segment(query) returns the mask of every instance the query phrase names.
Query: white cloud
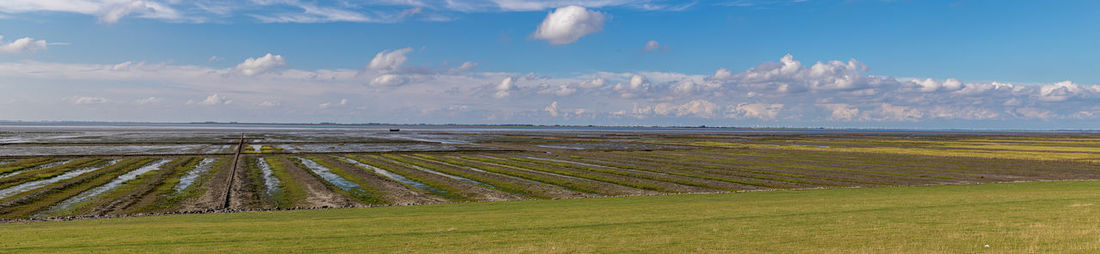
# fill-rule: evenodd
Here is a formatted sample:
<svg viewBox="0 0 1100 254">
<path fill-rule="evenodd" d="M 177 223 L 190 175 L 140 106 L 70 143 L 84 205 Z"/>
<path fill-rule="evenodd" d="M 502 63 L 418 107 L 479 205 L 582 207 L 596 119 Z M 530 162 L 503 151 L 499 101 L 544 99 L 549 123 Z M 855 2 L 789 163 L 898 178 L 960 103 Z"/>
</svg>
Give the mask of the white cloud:
<svg viewBox="0 0 1100 254">
<path fill-rule="evenodd" d="M 399 69 L 407 60 L 406 54 L 412 51 L 413 49 L 409 47 L 395 50 L 388 50 L 377 53 L 375 57 L 370 62 L 368 65 L 369 69 L 385 72 L 391 72 L 398 71 Z"/>
<path fill-rule="evenodd" d="M 136 13 L 140 16 L 146 18 L 169 20 L 177 20 L 181 18 L 180 14 L 174 9 L 152 1 L 135 0 L 116 4 L 105 5 L 98 13 L 100 21 L 109 24 L 117 23 L 121 19 L 126 16 Z"/>
<path fill-rule="evenodd" d="M 593 88 L 597 88 L 601 87 L 605 85 L 607 81 L 603 78 L 594 78 L 596 79 L 586 80 L 580 83 L 580 87 L 591 89 Z"/>
<path fill-rule="evenodd" d="M 915 108 L 906 106 L 893 105 L 886 103 L 882 103 L 878 113 L 882 116 L 881 120 L 892 121 L 916 121 L 923 117 L 924 113 Z"/>
<path fill-rule="evenodd" d="M 691 94 L 698 90 L 698 86 L 695 82 L 689 79 L 685 79 L 677 83 L 673 88 L 673 92 L 680 94 Z"/>
<path fill-rule="evenodd" d="M 143 105 L 150 104 L 157 104 L 161 103 L 164 99 L 157 97 L 146 97 L 148 98 L 144 98 L 133 101 L 135 102 L 133 103 Z"/>
<path fill-rule="evenodd" d="M 735 106 L 731 106 L 727 117 L 734 118 L 753 118 L 763 120 L 775 120 L 780 112 L 784 107 L 786 105 L 780 104 L 754 103 L 742 103 Z"/>
<path fill-rule="evenodd" d="M 711 79 L 720 80 L 727 80 L 733 77 L 731 71 L 725 68 L 719 68 L 715 73 L 715 74 L 710 77 Z"/>
<path fill-rule="evenodd" d="M 559 121 L 587 119 L 596 124 L 667 124 L 706 120 L 706 124 L 742 124 L 747 120 L 772 124 L 845 122 L 841 125 L 864 126 L 858 122 L 915 126 L 919 123 L 949 120 L 990 120 L 1021 121 L 1047 119 L 1054 123 L 1086 119 L 1097 120 L 1096 100 L 1100 98 L 1100 86 L 1067 82 L 1040 84 L 1012 84 L 997 82 L 966 82 L 941 79 L 930 85 L 920 83 L 928 80 L 867 75 L 861 72 L 839 72 L 858 76 L 840 78 L 854 81 L 848 89 L 814 87 L 838 79 L 836 72 L 822 71 L 817 73 L 792 58 L 738 72 L 726 70 L 730 74 L 703 75 L 654 72 L 615 73 L 611 72 L 580 73 L 574 76 L 542 76 L 535 73 L 456 72 L 443 69 L 428 73 L 410 72 L 387 73 L 366 69 L 305 70 L 286 69 L 261 75 L 239 75 L 238 67 L 216 68 L 204 65 L 182 65 L 128 61 L 116 64 L 69 64 L 31 61 L 0 62 L 0 80 L 20 80 L 17 84 L 102 97 L 79 100 L 83 103 L 105 102 L 98 112 L 112 112 L 102 107 L 124 106 L 153 115 L 162 115 L 169 109 L 176 115 L 195 114 L 196 107 L 181 107 L 162 102 L 178 101 L 196 105 L 225 105 L 231 101 L 222 94 L 232 94 L 232 102 L 254 107 L 227 107 L 218 109 L 243 118 L 284 118 L 322 120 L 309 113 L 327 102 L 331 114 L 377 117 L 408 117 L 406 121 L 447 122 L 529 122 L 547 114 L 546 107 L 557 100 Z M 48 108 L 57 106 L 33 101 L 57 101 L 56 97 L 43 97 L 9 83 L 0 82 L 0 101 L 27 100 L 28 108 Z M 146 101 L 163 104 L 156 111 L 134 106 Z M 38 115 L 12 109 L 12 118 L 32 118 Z M 834 67 L 859 66 L 840 61 Z M 69 106 L 80 99 L 73 97 L 64 99 Z M 111 103 L 115 97 L 128 99 L 123 103 Z M 461 105 L 463 110 L 448 110 L 454 105 Z M 508 100 L 483 100 L 486 96 Z M 131 84 L 159 84 L 155 86 L 135 86 Z M 582 109 L 585 117 L 573 117 Z M 346 98 L 357 100 L 353 108 L 350 102 Z M 719 119 L 726 117 L 743 120 Z"/>
<path fill-rule="evenodd" d="M 232 101 L 225 97 L 221 96 L 217 94 L 214 94 L 207 97 L 203 101 L 198 101 L 188 100 L 186 104 L 191 105 L 227 105 L 232 103 Z"/>
<path fill-rule="evenodd" d="M 1001 116 L 1000 114 L 985 108 L 962 106 L 951 106 L 937 105 L 928 110 L 927 116 L 932 118 L 949 119 L 978 120 L 995 119 Z"/>
<path fill-rule="evenodd" d="M 321 1 L 287 0 L 197 1 L 168 0 L 0 0 L 0 13 L 15 14 L 41 12 L 65 12 L 96 16 L 101 23 L 115 23 L 129 17 L 177 22 L 233 22 L 245 17 L 268 23 L 317 23 L 340 22 L 391 23 L 413 19 L 427 21 L 453 21 L 456 15 L 475 12 L 522 12 L 537 11 L 570 6 L 596 8 L 616 6 L 648 11 L 681 11 L 695 4 L 670 1 L 638 0 L 394 0 L 372 1 Z"/>
<path fill-rule="evenodd" d="M 332 108 L 334 107 L 341 106 L 345 106 L 349 103 L 347 99 L 341 99 L 337 102 L 326 102 L 319 104 L 319 108 L 324 109 Z"/>
<path fill-rule="evenodd" d="M 1027 107 L 1023 108 L 1019 108 L 1014 111 L 1021 116 L 1027 119 L 1038 119 L 1047 120 L 1056 117 L 1056 114 L 1048 110 L 1041 109 L 1032 107 Z"/>
<path fill-rule="evenodd" d="M 651 84 L 646 78 L 638 74 L 630 75 L 630 78 L 627 83 L 619 83 L 614 86 L 613 89 L 620 92 L 620 96 L 624 98 L 630 98 L 637 97 L 642 94 L 647 92 L 650 90 Z"/>
<path fill-rule="evenodd" d="M 249 58 L 240 64 L 236 66 L 236 70 L 245 75 L 250 76 L 261 74 L 278 69 L 287 65 L 287 61 L 280 55 L 275 55 L 268 53 L 260 58 Z"/>
<path fill-rule="evenodd" d="M 25 37 L 6 43 L 0 42 L 0 53 L 7 53 L 11 54 L 20 53 L 34 53 L 41 50 L 46 50 L 49 44 L 44 40 L 35 40 L 29 37 Z M 2 40 L 4 36 L 0 36 L 0 40 Z"/>
<path fill-rule="evenodd" d="M 711 78 L 744 85 L 777 85 L 786 84 L 812 90 L 853 90 L 873 85 L 882 80 L 877 80 L 865 74 L 866 66 L 852 59 L 847 62 L 836 61 L 819 62 L 809 67 L 803 66 L 801 62 L 794 59 L 792 55 L 788 54 L 781 58 L 779 63 L 770 62 L 761 64 L 744 72 L 729 76 L 722 68 Z"/>
<path fill-rule="evenodd" d="M 643 52 L 647 52 L 661 50 L 665 50 L 669 47 L 667 46 L 661 45 L 661 44 L 654 40 L 649 40 L 645 45 L 642 50 Z"/>
<path fill-rule="evenodd" d="M 339 22 L 386 22 L 390 19 L 381 19 L 370 17 L 360 12 L 333 7 L 328 7 L 320 6 L 310 3 L 304 3 L 296 1 L 280 1 L 284 4 L 301 9 L 303 12 L 292 13 L 251 14 L 250 16 L 262 22 L 269 23 L 316 23 Z M 262 3 L 267 1 L 258 1 Z"/>
<path fill-rule="evenodd" d="M 154 0 L 6 0 L 0 2 L 0 12 L 9 13 L 16 13 L 39 12 L 43 11 L 76 13 L 97 16 L 100 22 L 107 23 L 115 23 L 127 16 L 136 16 L 141 18 L 174 21 L 183 21 L 188 19 L 184 17 L 174 8 Z"/>
<path fill-rule="evenodd" d="M 497 92 L 492 95 L 496 98 L 502 98 L 506 97 L 510 95 L 510 91 L 514 89 L 514 83 L 513 85 L 514 80 L 512 77 L 508 77 L 502 80 L 495 88 Z"/>
<path fill-rule="evenodd" d="M 559 96 L 566 96 L 571 95 L 577 92 L 577 89 L 565 84 L 554 87 L 550 87 L 542 90 L 537 93 L 542 94 L 551 94 Z"/>
<path fill-rule="evenodd" d="M 475 68 L 480 64 L 476 62 L 464 62 L 463 64 L 457 67 L 448 70 L 448 72 L 453 73 L 459 73 L 468 71 Z"/>
<path fill-rule="evenodd" d="M 555 101 L 548 106 L 544 108 L 545 111 L 549 113 L 552 117 L 558 117 L 559 115 L 558 107 L 559 109 L 558 103 L 559 102 Z"/>
<path fill-rule="evenodd" d="M 827 118 L 828 120 L 841 121 L 849 121 L 856 120 L 861 118 L 860 109 L 856 108 L 849 104 L 839 103 L 833 104 L 824 104 L 818 105 L 829 110 L 831 112 Z"/>
<path fill-rule="evenodd" d="M 952 91 L 958 90 L 962 87 L 962 83 L 956 79 L 947 79 L 942 82 L 937 81 L 929 78 L 930 79 L 918 80 L 910 80 L 918 86 L 920 91 L 925 92 L 934 92 L 939 90 Z"/>
<path fill-rule="evenodd" d="M 1040 87 L 1040 100 L 1045 101 L 1064 101 L 1079 94 L 1083 90 L 1081 86 L 1069 81 L 1065 81 L 1056 83 L 1044 85 Z"/>
<path fill-rule="evenodd" d="M 649 108 L 640 108 L 635 107 L 634 112 L 636 114 L 647 114 L 651 112 L 658 115 L 663 115 L 688 116 L 704 118 L 710 118 L 715 116 L 720 107 L 716 104 L 706 100 L 693 100 L 679 105 L 671 103 L 659 103 Z"/>
<path fill-rule="evenodd" d="M 695 4 L 694 3 L 680 4 L 663 4 L 662 1 L 644 0 L 488 0 L 493 4 L 489 5 L 485 5 L 477 4 L 484 1 L 447 0 L 448 6 L 461 6 L 466 8 L 452 8 L 455 9 L 463 9 L 471 11 L 476 10 L 530 11 L 535 11 L 570 6 L 578 6 L 590 8 L 595 8 L 615 6 L 620 6 L 650 11 L 664 10 L 671 11 L 681 11 Z"/>
<path fill-rule="evenodd" d="M 600 12 L 589 10 L 579 6 L 565 6 L 550 12 L 532 35 L 533 38 L 547 40 L 550 44 L 557 45 L 568 44 L 573 42 L 586 35 L 598 32 L 602 30 L 605 20 L 604 14 Z"/>
<path fill-rule="evenodd" d="M 709 118 L 714 116 L 715 112 L 719 110 L 719 106 L 716 104 L 706 100 L 693 100 L 680 106 L 677 110 L 677 115 L 680 116 L 688 115 L 692 115 L 705 118 Z"/>
<path fill-rule="evenodd" d="M 409 80 L 399 75 L 393 74 L 383 74 L 371 80 L 370 84 L 376 86 L 399 86 L 405 84 Z"/>
<path fill-rule="evenodd" d="M 73 97 L 67 98 L 67 100 L 74 104 L 100 104 L 107 103 L 109 100 L 105 98 L 101 97 L 79 96 L 75 96 Z"/>
</svg>

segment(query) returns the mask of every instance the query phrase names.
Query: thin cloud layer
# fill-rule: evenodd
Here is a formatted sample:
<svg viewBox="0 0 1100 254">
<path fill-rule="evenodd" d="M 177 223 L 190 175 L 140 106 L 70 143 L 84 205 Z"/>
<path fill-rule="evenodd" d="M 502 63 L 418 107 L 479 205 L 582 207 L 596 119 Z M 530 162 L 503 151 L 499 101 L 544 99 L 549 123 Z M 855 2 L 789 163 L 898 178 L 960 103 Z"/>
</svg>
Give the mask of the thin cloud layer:
<svg viewBox="0 0 1100 254">
<path fill-rule="evenodd" d="M 354 2 L 338 1 L 266 0 L 215 1 L 211 0 L 179 1 L 174 0 L 0 0 L 0 14 L 15 15 L 40 12 L 77 13 L 96 17 L 99 22 L 107 24 L 117 23 L 129 18 L 148 19 L 179 23 L 229 22 L 241 17 L 264 23 L 320 23 L 343 22 L 372 23 L 391 23 L 409 20 L 436 21 L 448 21 L 464 13 L 497 12 L 521 12 L 540 11 L 570 6 L 590 8 L 618 7 L 650 11 L 681 11 L 695 4 L 664 0 L 447 0 L 381 1 L 360 1 Z"/>
<path fill-rule="evenodd" d="M 267 112 L 284 120 L 364 122 L 405 121 L 409 122 L 536 123 L 632 124 L 697 123 L 712 125 L 823 125 L 861 123 L 885 123 L 912 124 L 945 121 L 1070 121 L 1095 122 L 1100 119 L 1100 85 L 1081 84 L 1068 81 L 1043 84 L 1018 84 L 999 82 L 967 82 L 951 79 L 899 78 L 867 74 L 868 67 L 856 60 L 803 63 L 790 55 L 737 72 L 722 68 L 709 75 L 660 72 L 615 73 L 599 72 L 554 78 L 531 73 L 469 72 L 445 68 L 418 67 L 409 72 L 407 49 L 380 51 L 367 65 L 357 69 L 300 70 L 292 68 L 275 53 L 248 59 L 236 67 L 223 69 L 202 66 L 125 62 L 117 64 L 67 64 L 29 61 L 0 63 L 0 78 L 28 80 L 27 84 L 0 84 L 0 88 L 10 92 L 0 99 L 14 99 L 35 96 L 17 86 L 25 85 L 71 92 L 56 95 L 73 104 L 98 104 L 97 108 L 157 104 L 160 111 L 135 112 L 131 114 L 163 115 L 163 110 L 172 110 L 180 117 L 194 114 L 215 105 L 227 120 L 265 116 L 256 112 Z M 47 115 L 29 112 L 10 112 L 9 117 L 33 119 Z M 51 104 L 26 100 L 26 104 L 49 109 Z M 166 84 L 142 86 L 138 89 L 123 84 Z"/>
</svg>

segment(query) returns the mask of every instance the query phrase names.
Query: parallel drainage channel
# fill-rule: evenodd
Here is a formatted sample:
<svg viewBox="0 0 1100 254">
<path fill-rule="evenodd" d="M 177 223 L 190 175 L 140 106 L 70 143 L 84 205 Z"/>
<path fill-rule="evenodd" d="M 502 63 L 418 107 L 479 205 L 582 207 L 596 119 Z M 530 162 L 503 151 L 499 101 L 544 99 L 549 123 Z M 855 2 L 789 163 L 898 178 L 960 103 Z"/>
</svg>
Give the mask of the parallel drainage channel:
<svg viewBox="0 0 1100 254">
<path fill-rule="evenodd" d="M 304 158 L 298 157 L 302 164 L 314 173 L 320 176 L 330 183 L 346 191 L 362 195 L 370 195 L 365 191 L 359 185 L 344 178 L 334 173 L 328 168 L 312 160 Z"/>
<path fill-rule="evenodd" d="M 268 196 L 269 195 L 274 195 L 275 192 L 278 191 L 278 186 L 281 182 L 277 178 L 273 176 L 273 172 L 270 166 L 266 161 L 265 158 L 258 158 L 258 165 L 261 170 L 262 176 L 264 180 Z"/>
<path fill-rule="evenodd" d="M 204 158 L 201 162 L 197 164 L 195 168 L 190 171 L 179 179 L 179 183 L 174 188 L 176 193 L 179 193 L 185 190 L 196 180 L 211 169 L 216 158 Z"/>
<path fill-rule="evenodd" d="M 0 175 L 0 179 L 9 177 L 21 174 L 22 173 L 30 171 L 44 168 L 48 168 L 57 166 L 71 162 L 73 160 L 63 160 L 65 161 L 60 161 L 48 163 L 21 170 L 15 172 L 11 172 L 6 174 Z"/>
<path fill-rule="evenodd" d="M 496 189 L 496 187 L 488 184 L 482 183 L 477 181 L 462 177 L 448 174 L 425 168 L 415 165 L 394 160 L 386 158 L 383 158 L 393 163 L 404 166 L 417 169 L 423 171 L 442 176 L 470 183 L 492 189 Z"/>
<path fill-rule="evenodd" d="M 446 191 L 406 178 L 398 174 L 393 173 L 389 171 L 366 164 L 362 163 L 350 158 L 344 157 L 342 158 L 353 164 L 366 169 L 371 169 L 376 173 L 397 181 L 417 188 L 429 191 L 435 193 L 447 193 Z"/>
<path fill-rule="evenodd" d="M 139 176 L 148 172 L 159 169 L 171 160 L 163 159 L 162 160 L 148 164 L 142 167 L 122 175 L 108 183 L 84 192 L 61 202 L 30 217 L 33 218 L 38 217 L 47 216 L 70 207 L 70 206 L 90 199 L 113 189 L 128 181 L 135 179 Z"/>
<path fill-rule="evenodd" d="M 54 183 L 65 180 L 90 172 L 110 166 L 120 161 L 116 159 L 110 161 L 104 165 L 91 166 L 70 171 L 54 177 L 52 178 L 29 182 L 15 186 L 0 190 L 0 199 L 6 198 L 16 194 L 35 189 Z"/>
</svg>

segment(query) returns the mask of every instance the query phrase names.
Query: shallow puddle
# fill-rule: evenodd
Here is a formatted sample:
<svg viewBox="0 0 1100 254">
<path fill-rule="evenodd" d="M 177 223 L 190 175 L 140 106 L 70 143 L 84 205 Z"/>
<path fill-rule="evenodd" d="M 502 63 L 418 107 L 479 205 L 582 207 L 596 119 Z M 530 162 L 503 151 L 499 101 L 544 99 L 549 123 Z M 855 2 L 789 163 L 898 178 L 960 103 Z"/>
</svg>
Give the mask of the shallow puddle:
<svg viewBox="0 0 1100 254">
<path fill-rule="evenodd" d="M 273 176 L 273 172 L 270 166 L 263 157 L 258 160 L 258 165 L 261 170 L 262 176 L 264 180 L 268 195 L 271 195 L 278 190 L 278 186 L 280 182 L 277 178 Z"/>
<path fill-rule="evenodd" d="M 535 145 L 536 147 L 547 148 L 560 149 L 579 150 L 584 150 L 588 148 L 571 146 L 557 145 Z"/>
<path fill-rule="evenodd" d="M 477 181 L 462 177 L 448 174 L 429 169 L 424 168 L 419 166 L 398 161 L 390 159 L 387 159 L 391 162 L 400 165 L 417 169 L 423 171 L 450 178 L 457 180 L 463 181 L 488 188 L 495 189 L 496 187 L 488 184 L 482 183 Z"/>
<path fill-rule="evenodd" d="M 195 166 L 196 167 L 180 178 L 179 183 L 175 186 L 175 190 L 177 193 L 181 192 L 186 189 L 199 177 L 209 171 L 212 168 L 213 162 L 217 159 L 213 158 L 205 158 Z"/>
<path fill-rule="evenodd" d="M 226 152 L 230 149 L 231 145 L 211 145 L 204 148 L 203 147 L 202 153 L 208 154 L 215 153 L 221 153 Z"/>
<path fill-rule="evenodd" d="M 344 157 L 344 159 L 351 163 L 363 168 L 370 169 L 377 173 L 389 178 L 412 186 L 420 189 L 427 190 L 431 192 L 440 193 L 446 193 L 446 191 L 406 178 L 398 174 L 393 173 L 383 169 L 359 162 L 353 159 Z"/>
<path fill-rule="evenodd" d="M 356 193 L 367 194 L 359 185 L 344 178 L 334 173 L 328 168 L 312 160 L 299 157 L 298 159 L 308 168 L 313 172 L 334 185 L 346 191 Z"/>
<path fill-rule="evenodd" d="M 151 163 L 132 171 L 126 173 L 120 176 L 108 183 L 92 189 L 85 191 L 78 195 L 65 200 L 47 209 L 32 216 L 33 217 L 41 217 L 50 215 L 55 212 L 63 210 L 73 205 L 97 196 L 113 189 L 128 181 L 135 179 L 139 176 L 154 170 L 158 170 L 162 166 L 170 161 L 169 159 L 162 159 L 162 160 Z"/>
<path fill-rule="evenodd" d="M 16 194 L 35 189 L 57 182 L 75 177 L 85 173 L 97 170 L 117 163 L 120 160 L 110 160 L 107 164 L 100 166 L 95 166 L 82 168 L 70 171 L 54 177 L 52 178 L 29 182 L 25 183 L 2 190 L 0 190 L 0 199 L 6 198 Z M 64 161 L 57 164 L 58 165 L 69 161 Z"/>
<path fill-rule="evenodd" d="M 251 148 L 257 153 L 261 153 L 262 151 L 262 145 L 250 145 Z"/>
</svg>

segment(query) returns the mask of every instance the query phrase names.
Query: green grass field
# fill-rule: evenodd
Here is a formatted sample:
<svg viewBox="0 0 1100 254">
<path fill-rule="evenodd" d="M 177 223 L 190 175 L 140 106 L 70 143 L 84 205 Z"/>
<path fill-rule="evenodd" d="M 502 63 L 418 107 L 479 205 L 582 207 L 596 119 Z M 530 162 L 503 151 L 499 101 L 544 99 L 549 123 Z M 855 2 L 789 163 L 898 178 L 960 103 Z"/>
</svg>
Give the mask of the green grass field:
<svg viewBox="0 0 1100 254">
<path fill-rule="evenodd" d="M 0 252 L 313 252 L 563 252 L 797 252 L 830 253 L 875 252 L 882 253 L 989 252 L 1095 253 L 1100 250 L 1100 185 L 1100 180 L 939 186 L 756 192 L 746 193 L 469 203 L 380 208 L 162 216 L 112 219 L 0 224 Z"/>
</svg>

